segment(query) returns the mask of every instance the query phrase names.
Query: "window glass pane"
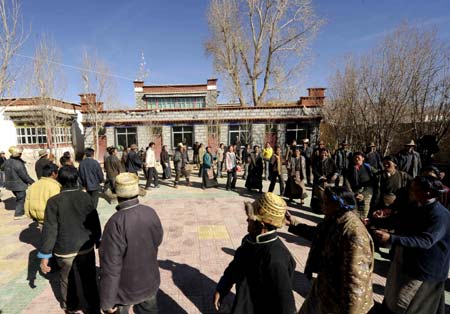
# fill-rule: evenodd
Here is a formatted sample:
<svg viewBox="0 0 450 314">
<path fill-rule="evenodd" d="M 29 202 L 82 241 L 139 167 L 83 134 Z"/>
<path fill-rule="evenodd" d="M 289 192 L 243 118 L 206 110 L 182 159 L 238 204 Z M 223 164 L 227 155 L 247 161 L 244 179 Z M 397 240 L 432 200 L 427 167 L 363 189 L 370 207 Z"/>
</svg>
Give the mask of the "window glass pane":
<svg viewBox="0 0 450 314">
<path fill-rule="evenodd" d="M 183 138 L 182 134 L 180 133 L 174 133 L 173 136 L 174 146 L 178 145 L 178 143 L 181 143 Z"/>
<path fill-rule="evenodd" d="M 137 144 L 136 135 L 137 134 L 131 134 L 133 133 L 127 135 L 127 146 L 129 146 L 133 144 Z"/>
<path fill-rule="evenodd" d="M 118 134 L 117 137 L 117 144 L 121 146 L 125 147 L 129 146 L 127 144 L 127 139 L 126 135 Z"/>
<path fill-rule="evenodd" d="M 183 141 L 188 147 L 192 147 L 193 145 L 193 140 L 192 133 L 184 133 L 184 136 Z"/>
</svg>

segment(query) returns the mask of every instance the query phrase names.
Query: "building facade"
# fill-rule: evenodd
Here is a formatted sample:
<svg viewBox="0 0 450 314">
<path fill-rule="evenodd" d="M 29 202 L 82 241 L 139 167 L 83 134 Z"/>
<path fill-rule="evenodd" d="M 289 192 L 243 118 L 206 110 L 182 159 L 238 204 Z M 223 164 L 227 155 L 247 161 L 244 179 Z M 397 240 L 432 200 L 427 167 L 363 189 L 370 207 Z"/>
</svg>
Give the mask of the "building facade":
<svg viewBox="0 0 450 314">
<path fill-rule="evenodd" d="M 206 84 L 184 85 L 171 85 L 149 86 L 140 81 L 134 81 L 135 105 L 136 109 L 100 111 L 104 134 L 107 146 L 121 146 L 126 147 L 136 143 L 141 148 L 147 147 L 150 142 L 156 142 L 157 152 L 166 144 L 172 150 L 182 141 L 190 150 L 196 142 L 211 146 L 215 150 L 219 143 L 232 144 L 238 142 L 252 145 L 256 144 L 263 145 L 267 142 L 284 147 L 288 143 L 295 139 L 299 142 L 306 137 L 314 144 L 318 140 L 321 117 L 321 107 L 325 100 L 324 88 L 308 88 L 308 96 L 302 97 L 296 102 L 254 107 L 250 106 L 226 105 L 217 104 L 218 91 L 216 79 L 209 79 Z M 82 120 L 85 127 L 86 141 L 87 146 L 94 145 L 94 139 L 92 129 L 95 122 L 91 117 L 85 115 Z"/>
<path fill-rule="evenodd" d="M 57 157 L 61 156 L 65 151 L 69 151 L 74 154 L 76 149 L 82 144 L 81 126 L 81 106 L 78 104 L 70 103 L 56 99 L 35 97 L 33 98 L 27 98 L 5 99 L 0 100 L 0 143 L 0 150 L 7 151 L 10 146 L 18 146 L 23 148 L 23 159 L 30 161 L 36 160 L 40 149 L 48 149 Z"/>
</svg>

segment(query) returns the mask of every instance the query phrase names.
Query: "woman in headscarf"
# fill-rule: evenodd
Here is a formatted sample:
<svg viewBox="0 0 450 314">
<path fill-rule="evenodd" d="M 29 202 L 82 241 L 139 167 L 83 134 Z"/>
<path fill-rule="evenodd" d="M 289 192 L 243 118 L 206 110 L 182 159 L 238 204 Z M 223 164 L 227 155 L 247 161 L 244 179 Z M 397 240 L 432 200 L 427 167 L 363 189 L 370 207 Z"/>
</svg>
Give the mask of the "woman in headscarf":
<svg viewBox="0 0 450 314">
<path fill-rule="evenodd" d="M 315 227 L 310 226 L 300 223 L 299 219 L 288 214 L 286 218 L 289 225 L 289 231 L 303 237 L 312 239 L 311 247 L 303 274 L 310 280 L 314 272 L 318 275 L 313 283 L 311 289 L 298 314 L 367 314 L 373 305 L 372 290 L 372 275 L 374 263 L 373 253 L 374 249 L 372 239 L 362 221 L 352 212 L 356 205 L 356 201 L 352 193 L 345 187 L 326 187 L 323 193 L 323 205 L 322 209 L 325 215 L 324 220 Z"/>
</svg>

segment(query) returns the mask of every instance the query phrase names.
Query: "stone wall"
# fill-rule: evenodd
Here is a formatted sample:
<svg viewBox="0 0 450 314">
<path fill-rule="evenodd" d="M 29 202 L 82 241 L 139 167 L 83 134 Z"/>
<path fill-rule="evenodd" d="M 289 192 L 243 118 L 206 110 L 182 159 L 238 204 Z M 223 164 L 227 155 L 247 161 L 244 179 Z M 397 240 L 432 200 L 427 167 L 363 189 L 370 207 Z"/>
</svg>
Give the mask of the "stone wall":
<svg viewBox="0 0 450 314">
<path fill-rule="evenodd" d="M 220 124 L 220 143 L 224 143 L 226 146 L 228 142 L 228 132 L 229 128 L 228 124 Z"/>
<path fill-rule="evenodd" d="M 217 100 L 218 94 L 217 90 L 208 90 L 206 96 L 205 103 L 206 101 L 206 107 L 213 107 L 217 105 Z"/>
<path fill-rule="evenodd" d="M 203 124 L 197 124 L 195 125 L 194 126 L 194 142 L 203 143 L 205 147 L 206 146 L 208 145 L 208 138 L 207 129 L 207 125 Z"/>
<path fill-rule="evenodd" d="M 259 124 L 253 124 L 252 127 L 252 142 L 251 144 L 252 146 L 257 144 L 261 146 L 263 146 L 265 141 L 265 130 L 266 124 L 262 124 L 258 123 Z"/>
<path fill-rule="evenodd" d="M 94 147 L 95 146 L 94 141 L 94 132 L 93 127 L 86 127 L 84 131 L 85 137 L 85 148 L 92 147 Z"/>
<path fill-rule="evenodd" d="M 162 143 L 163 145 L 167 145 L 169 149 L 171 149 L 177 145 L 179 143 L 172 143 L 172 139 L 171 132 L 172 131 L 171 126 L 164 125 L 163 127 L 162 125 Z"/>
<path fill-rule="evenodd" d="M 306 107 L 293 106 L 289 107 L 248 107 L 244 108 L 240 107 L 197 109 L 162 110 L 129 110 L 119 111 L 119 110 L 101 113 L 107 115 L 105 118 L 107 125 L 133 123 L 149 124 L 186 123 L 186 121 L 194 122 L 193 117 L 200 122 L 206 122 L 215 120 L 224 121 L 253 121 L 257 120 L 264 121 L 290 120 L 299 121 L 306 119 L 311 119 L 320 120 L 321 111 L 319 107 Z M 89 117 L 86 115 L 84 122 L 89 123 Z"/>
</svg>

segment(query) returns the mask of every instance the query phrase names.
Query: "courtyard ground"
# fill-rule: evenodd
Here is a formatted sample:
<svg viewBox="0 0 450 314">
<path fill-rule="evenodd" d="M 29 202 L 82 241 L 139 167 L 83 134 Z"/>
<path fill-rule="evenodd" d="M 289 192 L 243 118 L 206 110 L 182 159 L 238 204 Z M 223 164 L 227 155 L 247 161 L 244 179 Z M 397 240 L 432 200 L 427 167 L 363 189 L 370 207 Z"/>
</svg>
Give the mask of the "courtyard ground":
<svg viewBox="0 0 450 314">
<path fill-rule="evenodd" d="M 214 313 L 212 305 L 212 295 L 219 279 L 245 234 L 247 225 L 244 210 L 244 201 L 256 199 L 259 193 L 249 193 L 243 187 L 244 181 L 239 178 L 236 192 L 224 191 L 225 179 L 219 179 L 220 188 L 203 190 L 200 187 L 200 178 L 194 176 L 194 187 L 188 187 L 181 183 L 179 189 L 173 189 L 171 180 L 161 182 L 161 188 L 149 191 L 145 197 L 141 198 L 141 202 L 154 208 L 161 219 L 165 234 L 158 256 L 161 276 L 161 284 L 158 298 L 160 313 Z M 35 223 L 27 219 L 13 221 L 14 199 L 10 193 L 3 190 L 3 200 L 0 204 L 0 314 L 44 314 L 61 313 L 56 297 L 58 292 L 56 275 L 42 276 L 39 272 L 39 262 L 36 255 L 39 244 L 39 231 Z M 297 264 L 294 279 L 294 293 L 298 309 L 309 291 L 310 283 L 303 274 L 310 243 L 303 239 L 288 233 L 286 226 L 279 230 L 279 234 L 293 255 Z M 377 254 L 373 282 L 376 302 L 381 302 L 384 291 L 385 277 L 389 263 Z M 305 222 L 314 226 L 321 218 L 298 204 L 290 204 L 290 212 Z M 100 199 L 98 211 L 103 225 L 115 211 L 115 204 L 110 204 L 104 199 Z M 227 299 L 221 312 L 225 313 L 229 311 L 233 297 L 232 293 Z M 268 182 L 264 181 L 264 192 L 268 187 Z M 445 292 L 449 304 L 449 292 Z M 309 197 L 305 203 L 309 205 Z"/>
</svg>

